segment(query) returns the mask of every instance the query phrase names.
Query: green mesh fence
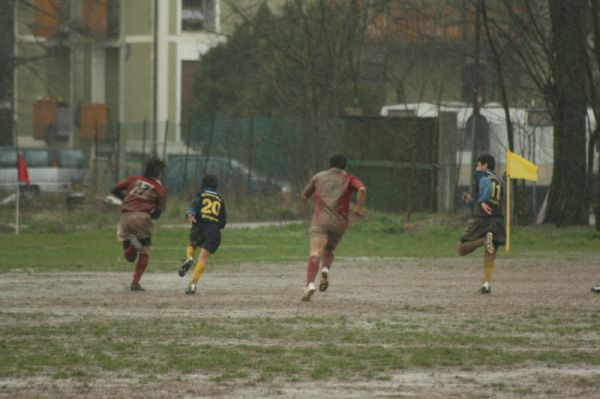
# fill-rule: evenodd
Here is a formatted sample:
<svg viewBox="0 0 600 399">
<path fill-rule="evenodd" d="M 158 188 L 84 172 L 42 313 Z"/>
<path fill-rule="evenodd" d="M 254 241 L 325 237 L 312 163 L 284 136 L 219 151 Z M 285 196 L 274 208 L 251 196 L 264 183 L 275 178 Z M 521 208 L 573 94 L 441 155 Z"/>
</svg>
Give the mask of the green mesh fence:
<svg viewBox="0 0 600 399">
<path fill-rule="evenodd" d="M 411 210 L 433 210 L 435 200 L 436 120 L 424 118 L 395 118 L 361 117 L 331 118 L 310 125 L 293 118 L 247 117 L 213 119 L 191 119 L 178 124 L 160 123 L 155 126 L 145 123 L 112 126 L 107 143 L 97 147 L 107 149 L 106 155 L 114 163 L 119 151 L 124 151 L 124 165 L 118 165 L 120 175 L 140 173 L 147 158 L 154 154 L 167 160 L 168 170 L 165 183 L 172 195 L 187 194 L 198 189 L 201 177 L 207 173 L 217 174 L 221 190 L 236 194 L 282 192 L 298 194 L 313 174 L 326 168 L 329 157 L 337 153 L 344 153 L 349 159 L 349 172 L 358 176 L 368 187 L 368 206 L 375 209 L 402 211 Z"/>
</svg>

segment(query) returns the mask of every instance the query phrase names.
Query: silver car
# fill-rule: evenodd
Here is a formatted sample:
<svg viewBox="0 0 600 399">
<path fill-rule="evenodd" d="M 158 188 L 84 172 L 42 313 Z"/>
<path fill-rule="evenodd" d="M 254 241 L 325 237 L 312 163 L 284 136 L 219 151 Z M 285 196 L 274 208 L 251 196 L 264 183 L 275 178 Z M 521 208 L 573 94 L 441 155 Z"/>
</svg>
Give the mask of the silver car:
<svg viewBox="0 0 600 399">
<path fill-rule="evenodd" d="M 75 149 L 24 147 L 19 147 L 18 152 L 22 154 L 27 167 L 30 181 L 29 190 L 35 193 L 71 193 L 81 185 L 87 183 L 88 176 L 87 161 L 82 151 Z M 17 151 L 14 147 L 0 147 L 0 191 L 9 193 L 16 191 L 17 181 L 17 169 L 16 165 Z"/>
</svg>

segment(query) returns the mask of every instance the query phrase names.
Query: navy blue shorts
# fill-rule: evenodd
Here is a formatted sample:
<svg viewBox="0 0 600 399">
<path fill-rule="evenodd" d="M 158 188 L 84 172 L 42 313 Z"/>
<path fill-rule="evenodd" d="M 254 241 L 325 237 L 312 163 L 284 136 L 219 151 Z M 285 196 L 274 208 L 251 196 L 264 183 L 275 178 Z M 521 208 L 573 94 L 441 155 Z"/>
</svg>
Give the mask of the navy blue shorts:
<svg viewBox="0 0 600 399">
<path fill-rule="evenodd" d="M 465 230 L 460 238 L 460 242 L 473 241 L 485 237 L 488 231 L 493 233 L 493 242 L 496 246 L 501 245 L 505 245 L 506 239 L 506 234 L 503 217 L 472 217 L 469 221 Z"/>
<path fill-rule="evenodd" d="M 198 223 L 192 226 L 189 236 L 189 239 L 192 246 L 196 247 L 200 247 L 205 249 L 212 254 L 215 253 L 220 245 L 221 237 L 221 229 L 217 223 Z"/>
</svg>

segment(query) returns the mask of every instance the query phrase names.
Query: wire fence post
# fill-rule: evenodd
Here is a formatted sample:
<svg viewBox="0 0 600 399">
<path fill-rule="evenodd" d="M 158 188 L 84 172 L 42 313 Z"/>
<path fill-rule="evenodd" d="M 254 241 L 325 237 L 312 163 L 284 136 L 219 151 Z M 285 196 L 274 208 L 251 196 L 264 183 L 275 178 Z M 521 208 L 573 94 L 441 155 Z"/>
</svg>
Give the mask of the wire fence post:
<svg viewBox="0 0 600 399">
<path fill-rule="evenodd" d="M 182 187 L 185 187 L 185 183 L 187 178 L 188 162 L 191 134 L 191 124 L 192 126 L 191 118 L 189 118 L 188 121 L 187 126 L 188 126 L 187 130 L 186 145 L 186 149 L 184 161 L 184 167 L 183 174 Z"/>
<path fill-rule="evenodd" d="M 116 164 L 117 182 L 120 178 L 121 168 L 121 156 L 120 156 L 122 148 L 121 145 L 121 136 L 120 123 L 117 122 L 116 125 Z"/>
<path fill-rule="evenodd" d="M 210 122 L 209 135 L 205 153 L 205 162 L 203 174 L 206 174 L 208 171 L 209 159 L 210 159 L 213 137 L 215 128 L 216 118 L 213 114 L 212 116 L 211 114 L 209 124 Z"/>
<path fill-rule="evenodd" d="M 167 141 L 169 125 L 169 121 L 167 120 L 165 123 L 164 135 L 163 140 L 163 153 L 162 157 L 163 161 L 166 161 L 167 151 Z"/>
<path fill-rule="evenodd" d="M 146 143 L 147 125 L 147 121 L 148 120 L 144 119 L 143 124 L 143 128 L 142 147 L 141 166 L 142 170 L 143 170 L 145 162 L 145 151 Z"/>
<path fill-rule="evenodd" d="M 94 186 L 93 191 L 96 192 L 98 191 L 98 122 L 96 119 L 94 126 Z"/>
<path fill-rule="evenodd" d="M 250 118 L 250 127 L 248 143 L 248 163 L 247 186 L 247 190 L 250 190 L 251 186 L 252 171 L 253 165 L 253 144 L 254 138 L 253 140 L 254 132 L 254 118 L 252 115 Z"/>
</svg>

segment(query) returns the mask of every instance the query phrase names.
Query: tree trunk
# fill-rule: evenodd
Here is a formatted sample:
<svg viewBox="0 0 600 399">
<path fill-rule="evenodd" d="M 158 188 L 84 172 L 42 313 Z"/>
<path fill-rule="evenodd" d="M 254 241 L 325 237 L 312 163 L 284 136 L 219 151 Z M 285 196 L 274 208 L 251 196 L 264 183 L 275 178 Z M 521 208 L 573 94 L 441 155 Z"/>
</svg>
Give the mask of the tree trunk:
<svg viewBox="0 0 600 399">
<path fill-rule="evenodd" d="M 554 158 L 553 173 L 548 200 L 548 211 L 545 221 L 559 226 L 588 224 L 589 214 L 589 198 L 586 177 L 586 135 L 585 66 L 584 39 L 582 23 L 587 13 L 587 1 L 583 0 L 549 0 L 549 4 L 554 47 L 556 59 L 552 69 L 554 85 L 547 97 L 552 108 L 554 131 Z"/>
</svg>

